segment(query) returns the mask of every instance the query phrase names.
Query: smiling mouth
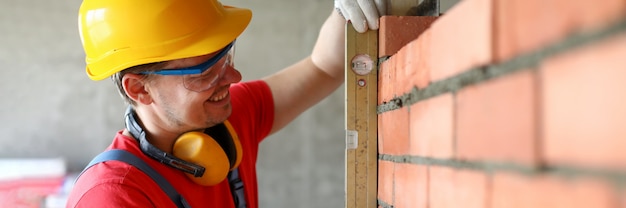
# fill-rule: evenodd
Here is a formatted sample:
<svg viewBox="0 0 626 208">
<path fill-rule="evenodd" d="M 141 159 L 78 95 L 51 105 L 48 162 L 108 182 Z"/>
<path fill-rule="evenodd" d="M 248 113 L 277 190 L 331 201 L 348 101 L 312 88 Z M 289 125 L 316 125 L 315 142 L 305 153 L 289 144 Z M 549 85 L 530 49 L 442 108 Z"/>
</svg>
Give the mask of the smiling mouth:
<svg viewBox="0 0 626 208">
<path fill-rule="evenodd" d="M 217 102 L 222 100 L 228 96 L 229 94 L 229 90 L 224 90 L 223 92 L 216 94 L 210 98 L 209 97 L 209 101 L 213 102 Z"/>
</svg>

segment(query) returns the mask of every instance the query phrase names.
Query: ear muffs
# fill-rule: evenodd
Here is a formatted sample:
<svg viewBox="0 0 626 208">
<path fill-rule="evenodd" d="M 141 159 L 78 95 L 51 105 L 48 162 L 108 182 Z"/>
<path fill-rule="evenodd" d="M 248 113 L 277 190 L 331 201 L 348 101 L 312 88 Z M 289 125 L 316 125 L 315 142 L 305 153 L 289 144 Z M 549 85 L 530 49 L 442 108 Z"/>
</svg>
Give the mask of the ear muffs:
<svg viewBox="0 0 626 208">
<path fill-rule="evenodd" d="M 216 185 L 227 177 L 228 172 L 238 167 L 242 158 L 242 148 L 238 137 L 231 124 L 227 121 L 207 129 L 203 132 L 194 131 L 185 133 L 178 137 L 173 147 L 172 154 L 166 153 L 155 147 L 148 142 L 146 138 L 146 134 L 138 122 L 134 111 L 129 107 L 126 112 L 126 127 L 134 138 L 139 140 L 141 152 L 162 163 L 185 172 L 188 177 L 196 183 L 206 186 Z"/>
<path fill-rule="evenodd" d="M 199 165 L 205 168 L 204 174 L 200 177 L 196 177 L 192 174 L 186 174 L 195 182 L 202 185 L 214 185 L 225 179 L 229 171 L 235 169 L 239 164 L 241 160 L 241 145 L 237 136 L 229 122 L 225 122 L 217 125 L 206 130 L 205 133 L 199 132 L 188 132 L 181 135 L 174 144 L 173 150 L 173 154 L 180 159 Z"/>
</svg>

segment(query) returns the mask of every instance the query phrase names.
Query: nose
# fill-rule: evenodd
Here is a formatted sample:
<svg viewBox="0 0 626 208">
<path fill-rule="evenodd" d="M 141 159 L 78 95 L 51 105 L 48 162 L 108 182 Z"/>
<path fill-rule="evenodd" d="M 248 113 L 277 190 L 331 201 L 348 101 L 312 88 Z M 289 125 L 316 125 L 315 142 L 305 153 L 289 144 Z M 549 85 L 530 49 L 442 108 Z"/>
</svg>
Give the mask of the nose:
<svg viewBox="0 0 626 208">
<path fill-rule="evenodd" d="M 232 66 L 225 66 L 228 68 L 226 68 L 223 76 L 220 81 L 222 85 L 223 84 L 239 83 L 242 79 L 242 77 L 241 73 Z"/>
</svg>

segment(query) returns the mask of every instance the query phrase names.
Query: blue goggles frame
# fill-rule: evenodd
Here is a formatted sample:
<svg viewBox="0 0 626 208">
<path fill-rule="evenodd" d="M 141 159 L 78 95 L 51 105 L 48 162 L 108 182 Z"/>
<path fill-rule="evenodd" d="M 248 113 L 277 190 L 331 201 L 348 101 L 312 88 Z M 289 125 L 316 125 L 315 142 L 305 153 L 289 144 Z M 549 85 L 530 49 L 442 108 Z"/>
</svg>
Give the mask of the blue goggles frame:
<svg viewBox="0 0 626 208">
<path fill-rule="evenodd" d="M 169 75 L 185 75 L 200 74 L 211 68 L 214 65 L 221 59 L 228 54 L 228 53 L 233 46 L 235 42 L 234 41 L 229 44 L 215 56 L 203 63 L 194 66 L 176 69 L 164 69 L 156 71 L 149 71 L 139 73 L 141 74 L 148 74 Z"/>
</svg>

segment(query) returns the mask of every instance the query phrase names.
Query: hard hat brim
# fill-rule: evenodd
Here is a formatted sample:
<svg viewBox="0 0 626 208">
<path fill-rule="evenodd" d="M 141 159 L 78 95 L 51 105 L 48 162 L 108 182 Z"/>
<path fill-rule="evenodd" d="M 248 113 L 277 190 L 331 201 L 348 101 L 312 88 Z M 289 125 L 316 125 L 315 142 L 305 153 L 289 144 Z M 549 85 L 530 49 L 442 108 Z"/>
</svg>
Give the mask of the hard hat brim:
<svg viewBox="0 0 626 208">
<path fill-rule="evenodd" d="M 161 48 L 171 48 L 168 53 L 157 56 L 143 57 L 132 60 L 128 60 L 121 62 L 104 59 L 92 61 L 93 69 L 87 65 L 86 72 L 90 79 L 95 80 L 102 80 L 118 72 L 131 67 L 145 64 L 179 59 L 199 56 L 212 53 L 221 49 L 236 39 L 246 29 L 252 18 L 252 12 L 248 9 L 224 6 L 224 13 L 222 19 L 216 24 L 190 37 L 185 41 L 193 41 L 193 43 L 188 44 L 184 47 L 180 47 L 180 44 L 173 46 L 166 44 L 160 45 Z M 135 49 L 127 51 L 115 51 L 121 53 L 141 53 L 141 50 L 151 50 L 151 48 L 143 48 L 141 49 Z M 106 62 L 125 63 L 115 66 L 109 66 Z"/>
</svg>

